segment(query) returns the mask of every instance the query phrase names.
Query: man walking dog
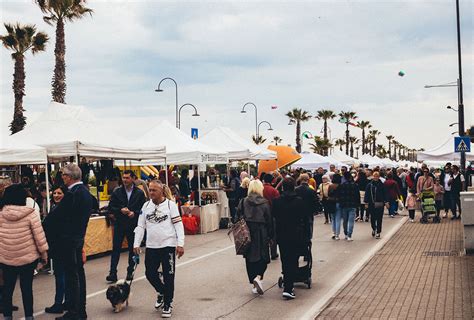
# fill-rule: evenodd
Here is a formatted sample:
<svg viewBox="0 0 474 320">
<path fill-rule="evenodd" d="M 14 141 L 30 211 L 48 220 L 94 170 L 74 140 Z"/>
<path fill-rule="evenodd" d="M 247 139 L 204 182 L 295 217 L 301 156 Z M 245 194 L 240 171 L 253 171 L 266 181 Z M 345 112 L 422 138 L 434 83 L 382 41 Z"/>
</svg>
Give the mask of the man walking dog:
<svg viewBox="0 0 474 320">
<path fill-rule="evenodd" d="M 157 180 L 153 180 L 149 186 L 150 200 L 144 204 L 135 230 L 134 253 L 141 254 L 140 245 L 146 231 L 145 274 L 147 279 L 155 289 L 158 295 L 155 305 L 156 310 L 162 307 L 162 318 L 171 318 L 174 291 L 175 265 L 175 259 L 176 255 L 180 258 L 184 253 L 184 229 L 180 215 L 176 203 L 167 199 L 163 191 L 163 184 Z M 162 264 L 163 276 L 163 282 L 161 281 L 158 270 Z"/>
</svg>

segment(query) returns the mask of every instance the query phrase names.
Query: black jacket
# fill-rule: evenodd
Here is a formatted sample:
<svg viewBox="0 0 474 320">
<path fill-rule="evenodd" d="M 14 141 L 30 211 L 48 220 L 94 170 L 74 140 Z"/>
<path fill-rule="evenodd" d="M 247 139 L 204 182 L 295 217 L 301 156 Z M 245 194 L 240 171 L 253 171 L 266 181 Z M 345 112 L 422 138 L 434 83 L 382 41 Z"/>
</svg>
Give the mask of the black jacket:
<svg viewBox="0 0 474 320">
<path fill-rule="evenodd" d="M 347 181 L 338 186 L 336 190 L 336 197 L 338 202 L 342 208 L 358 208 L 360 205 L 360 194 L 358 185 L 352 182 L 347 182 Z"/>
<path fill-rule="evenodd" d="M 388 202 L 388 198 L 385 189 L 384 185 L 379 179 L 376 183 L 373 179 L 368 183 L 365 194 L 364 202 L 370 205 L 373 205 L 375 201 L 376 202 Z"/>
<path fill-rule="evenodd" d="M 53 242 L 53 246 L 66 246 L 79 244 L 83 243 L 92 209 L 92 196 L 83 184 L 78 184 L 68 191 L 58 205 L 48 214 L 43 223 L 43 226 L 46 231 L 48 238 L 48 243 Z"/>
<path fill-rule="evenodd" d="M 116 222 L 123 227 L 128 228 L 134 229 L 137 225 L 139 215 L 141 211 L 142 207 L 145 202 L 145 196 L 142 190 L 134 186 L 129 200 L 128 201 L 127 196 L 124 185 L 120 187 L 116 188 L 112 194 L 111 199 L 109 203 L 109 211 L 115 216 Z M 134 217 L 130 218 L 126 215 L 124 215 L 121 211 L 122 208 L 127 208 L 134 212 Z"/>
<path fill-rule="evenodd" d="M 183 176 L 183 177 L 180 178 L 179 183 L 179 188 L 180 194 L 182 197 L 187 199 L 189 197 L 190 193 L 190 183 L 188 178 Z"/>
<path fill-rule="evenodd" d="M 272 210 L 272 214 L 275 219 L 276 227 L 276 235 L 277 243 L 281 246 L 293 248 L 295 249 L 300 248 L 309 242 L 311 236 L 310 233 L 310 228 L 307 219 L 305 219 L 305 203 L 303 199 L 297 195 L 295 191 L 290 192 L 283 192 L 281 196 L 273 201 Z"/>
<path fill-rule="evenodd" d="M 305 214 L 308 219 L 309 224 L 314 222 L 314 216 L 321 208 L 318 196 L 314 190 L 310 188 L 308 184 L 304 183 L 299 186 L 295 189 L 296 194 L 304 200 L 305 204 Z"/>
</svg>

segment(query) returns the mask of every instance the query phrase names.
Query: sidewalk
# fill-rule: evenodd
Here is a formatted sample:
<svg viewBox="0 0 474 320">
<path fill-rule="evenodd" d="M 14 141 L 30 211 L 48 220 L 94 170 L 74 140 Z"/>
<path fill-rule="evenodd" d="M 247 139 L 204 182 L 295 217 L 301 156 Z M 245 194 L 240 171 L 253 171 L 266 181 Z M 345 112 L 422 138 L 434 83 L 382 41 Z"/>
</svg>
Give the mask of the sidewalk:
<svg viewBox="0 0 474 320">
<path fill-rule="evenodd" d="M 363 267 L 331 301 L 316 319 L 474 319 L 474 256 L 461 256 L 463 234 L 460 220 L 453 221 L 445 219 L 439 224 L 405 223 L 402 227 L 372 259 Z"/>
</svg>

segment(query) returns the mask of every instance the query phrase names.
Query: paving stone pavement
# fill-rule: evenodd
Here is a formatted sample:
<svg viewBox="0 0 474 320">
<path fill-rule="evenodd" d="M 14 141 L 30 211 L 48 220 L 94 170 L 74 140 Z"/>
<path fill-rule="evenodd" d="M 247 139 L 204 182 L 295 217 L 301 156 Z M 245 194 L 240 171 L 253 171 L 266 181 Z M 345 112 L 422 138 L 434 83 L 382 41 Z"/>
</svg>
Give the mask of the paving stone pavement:
<svg viewBox="0 0 474 320">
<path fill-rule="evenodd" d="M 474 319 L 474 256 L 463 256 L 463 232 L 460 220 L 443 219 L 441 224 L 423 224 L 406 222 L 402 227 L 385 245 L 336 295 L 317 317 L 317 319 Z"/>
</svg>

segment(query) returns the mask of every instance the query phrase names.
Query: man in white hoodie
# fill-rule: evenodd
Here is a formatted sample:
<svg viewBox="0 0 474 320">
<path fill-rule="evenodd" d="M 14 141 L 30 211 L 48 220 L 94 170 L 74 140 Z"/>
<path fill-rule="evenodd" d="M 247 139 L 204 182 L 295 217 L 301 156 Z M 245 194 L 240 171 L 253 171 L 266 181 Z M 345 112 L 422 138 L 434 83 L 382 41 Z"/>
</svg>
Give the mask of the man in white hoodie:
<svg viewBox="0 0 474 320">
<path fill-rule="evenodd" d="M 134 250 L 136 254 L 141 254 L 140 245 L 143 239 L 145 231 L 147 235 L 146 242 L 145 264 L 146 272 L 145 270 L 146 278 L 155 289 L 158 295 L 155 305 L 156 310 L 162 307 L 162 317 L 167 318 L 171 317 L 173 297 L 174 293 L 175 261 L 176 255 L 180 258 L 184 253 L 184 229 L 180 215 L 176 203 L 167 199 L 163 191 L 163 185 L 158 179 L 150 182 L 149 188 L 150 200 L 145 203 L 142 208 L 135 231 Z M 163 283 L 161 280 L 158 271 L 159 266 L 162 265 L 163 275 Z"/>
</svg>

